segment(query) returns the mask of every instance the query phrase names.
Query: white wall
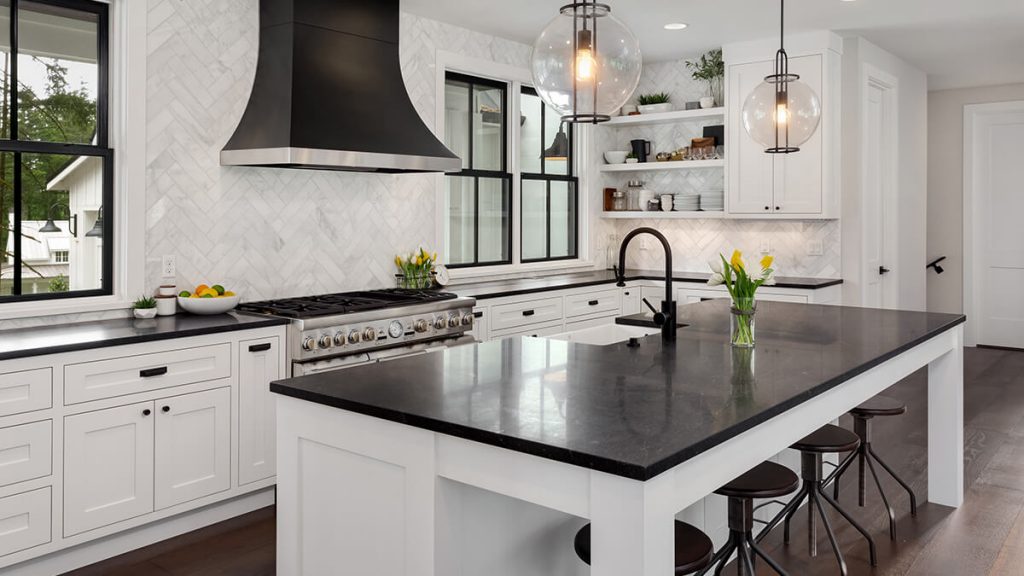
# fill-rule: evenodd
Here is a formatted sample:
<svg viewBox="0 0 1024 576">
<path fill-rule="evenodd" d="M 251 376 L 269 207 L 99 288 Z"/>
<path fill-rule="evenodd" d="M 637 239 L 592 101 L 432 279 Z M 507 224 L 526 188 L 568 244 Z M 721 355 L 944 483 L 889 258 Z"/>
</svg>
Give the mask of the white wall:
<svg viewBox="0 0 1024 576">
<path fill-rule="evenodd" d="M 928 125 L 929 135 L 928 158 L 928 203 L 927 207 L 928 227 L 927 250 L 928 258 L 949 257 L 942 265 L 945 271 L 941 276 L 929 271 L 927 283 L 928 310 L 939 312 L 963 313 L 963 130 L 964 120 L 963 111 L 965 105 L 1024 100 L 1024 84 L 936 91 L 928 95 Z"/>
<path fill-rule="evenodd" d="M 897 263 L 892 272 L 899 281 L 899 308 L 924 310 L 926 278 L 927 190 L 928 106 L 926 74 L 898 58 L 861 38 L 845 38 L 843 50 L 843 144 L 842 256 L 844 304 L 857 305 L 862 302 L 862 261 L 863 225 L 861 195 L 861 113 L 864 66 L 870 66 L 895 78 L 898 83 L 897 212 L 898 216 Z"/>
</svg>

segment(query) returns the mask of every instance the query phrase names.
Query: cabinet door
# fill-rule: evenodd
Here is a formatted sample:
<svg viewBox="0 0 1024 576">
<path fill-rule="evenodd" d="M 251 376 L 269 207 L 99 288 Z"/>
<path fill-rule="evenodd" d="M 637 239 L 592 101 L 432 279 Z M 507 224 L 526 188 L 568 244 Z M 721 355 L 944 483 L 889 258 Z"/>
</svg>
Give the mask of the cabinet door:
<svg viewBox="0 0 1024 576">
<path fill-rule="evenodd" d="M 280 361 L 280 344 L 277 337 L 241 342 L 239 357 L 239 466 L 238 477 L 240 486 L 276 475 L 276 460 L 275 427 L 276 420 L 274 399 L 269 389 L 269 383 L 282 377 Z"/>
<path fill-rule="evenodd" d="M 742 108 L 747 96 L 764 81 L 764 77 L 773 73 L 773 61 L 765 61 L 730 66 L 728 82 L 729 116 L 729 132 L 726 141 L 728 162 L 728 212 L 738 214 L 769 214 L 774 211 L 773 196 L 773 155 L 764 153 L 764 146 L 749 136 L 742 123 Z"/>
<path fill-rule="evenodd" d="M 809 140 L 800 146 L 800 151 L 794 154 L 774 155 L 775 169 L 774 198 L 773 213 L 784 214 L 801 214 L 816 215 L 822 212 L 823 184 L 823 133 L 826 124 L 822 122 Z M 802 81 L 812 88 L 819 98 L 823 98 L 823 75 L 821 54 L 790 58 L 790 72 L 800 75 Z"/>
<path fill-rule="evenodd" d="M 641 287 L 627 287 L 621 289 L 622 293 L 621 299 L 622 303 L 621 310 L 621 315 L 629 315 L 638 314 L 642 311 L 641 294 Z"/>
<path fill-rule="evenodd" d="M 158 400 L 155 447 L 155 503 L 157 510 L 230 489 L 230 425 L 230 387 Z"/>
<path fill-rule="evenodd" d="M 474 317 L 473 328 L 471 333 L 476 340 L 480 342 L 488 341 L 489 337 L 489 308 L 485 307 L 476 307 L 473 312 Z"/>
<path fill-rule="evenodd" d="M 64 536 L 67 537 L 151 512 L 153 508 L 154 406 L 152 401 L 65 417 L 64 468 Z"/>
</svg>

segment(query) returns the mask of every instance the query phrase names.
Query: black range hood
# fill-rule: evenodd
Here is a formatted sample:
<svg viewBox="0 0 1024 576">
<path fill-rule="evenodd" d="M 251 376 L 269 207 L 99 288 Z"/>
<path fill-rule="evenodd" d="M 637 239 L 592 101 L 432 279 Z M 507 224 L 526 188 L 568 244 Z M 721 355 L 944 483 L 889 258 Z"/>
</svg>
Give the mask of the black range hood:
<svg viewBox="0 0 1024 576">
<path fill-rule="evenodd" d="M 254 86 L 246 110 L 233 136 L 221 151 L 221 165 L 254 166 L 372 172 L 448 172 L 461 170 L 461 161 L 425 125 L 410 101 L 401 73 L 399 61 L 399 0 L 260 0 L 260 45 Z"/>
</svg>

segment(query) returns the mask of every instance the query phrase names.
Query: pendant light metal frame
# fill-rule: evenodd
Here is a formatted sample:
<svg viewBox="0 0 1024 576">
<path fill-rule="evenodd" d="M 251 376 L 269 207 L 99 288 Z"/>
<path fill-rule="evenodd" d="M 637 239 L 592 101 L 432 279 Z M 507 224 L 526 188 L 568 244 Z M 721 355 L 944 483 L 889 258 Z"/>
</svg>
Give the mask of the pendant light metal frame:
<svg viewBox="0 0 1024 576">
<path fill-rule="evenodd" d="M 787 154 L 799 152 L 800 148 L 789 145 L 789 137 L 790 117 L 786 119 L 784 141 L 780 141 L 780 130 L 778 124 L 777 111 L 780 105 L 785 106 L 786 112 L 789 116 L 789 84 L 800 80 L 800 75 L 789 73 L 788 60 L 788 55 L 784 49 L 785 0 L 780 0 L 780 47 L 776 54 L 774 68 L 774 74 L 765 77 L 765 82 L 775 85 L 775 96 L 776 110 L 773 115 L 775 127 L 775 146 L 764 149 L 767 154 Z"/>
<path fill-rule="evenodd" d="M 573 19 L 572 50 L 573 66 L 572 76 L 573 82 L 573 113 L 561 117 L 563 122 L 576 123 L 591 123 L 595 124 L 609 121 L 611 117 L 605 114 L 597 114 L 598 90 L 598 73 L 596 68 L 594 78 L 591 84 L 593 109 L 591 113 L 579 113 L 579 81 L 577 77 L 575 67 L 580 48 L 580 42 L 581 36 L 586 35 L 591 53 L 595 59 L 598 52 L 598 19 L 612 13 L 609 5 L 592 1 L 583 1 L 565 5 L 560 8 L 560 13 L 567 16 L 571 15 Z M 588 21 L 592 23 L 588 28 Z M 582 28 L 579 27 L 582 20 Z"/>
</svg>

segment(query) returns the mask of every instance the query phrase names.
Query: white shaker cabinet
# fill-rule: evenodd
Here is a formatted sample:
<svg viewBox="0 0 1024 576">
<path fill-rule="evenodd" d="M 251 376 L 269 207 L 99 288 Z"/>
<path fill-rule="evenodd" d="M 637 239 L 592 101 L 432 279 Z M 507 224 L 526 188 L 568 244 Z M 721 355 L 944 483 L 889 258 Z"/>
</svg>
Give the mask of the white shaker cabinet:
<svg viewBox="0 0 1024 576">
<path fill-rule="evenodd" d="M 270 382 L 280 378 L 282 359 L 281 345 L 279 339 L 275 337 L 240 342 L 239 355 L 239 436 L 238 441 L 239 457 L 238 484 L 244 485 L 276 475 L 275 404 L 273 395 L 269 389 Z"/>
<path fill-rule="evenodd" d="M 159 510 L 226 490 L 231 487 L 230 468 L 231 433 L 231 392 L 229 387 L 162 399 L 156 402 L 155 461 L 155 508 Z"/>
<path fill-rule="evenodd" d="M 156 418 L 153 413 L 154 403 L 149 401 L 65 417 L 64 517 L 63 522 L 65 537 L 145 514 L 154 510 L 154 435 Z"/>
</svg>

